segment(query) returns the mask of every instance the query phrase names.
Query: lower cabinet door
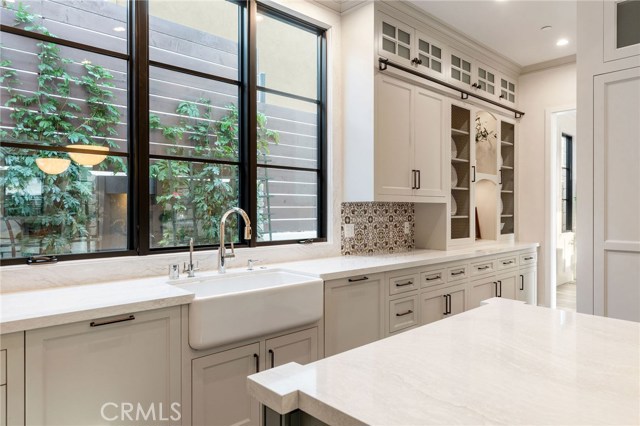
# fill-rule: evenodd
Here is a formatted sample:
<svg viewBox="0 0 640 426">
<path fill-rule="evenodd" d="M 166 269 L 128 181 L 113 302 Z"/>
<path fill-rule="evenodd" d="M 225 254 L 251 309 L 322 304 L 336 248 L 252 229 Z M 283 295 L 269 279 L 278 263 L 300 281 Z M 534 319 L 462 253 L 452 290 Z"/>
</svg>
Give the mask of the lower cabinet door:
<svg viewBox="0 0 640 426">
<path fill-rule="evenodd" d="M 259 403 L 248 395 L 247 388 L 247 376 L 258 372 L 260 347 L 259 342 L 226 351 L 206 356 L 192 360 L 192 426 L 253 425 L 259 425 Z"/>
<path fill-rule="evenodd" d="M 428 324 L 433 322 L 465 311 L 467 304 L 466 300 L 467 284 L 462 282 L 461 284 L 451 287 L 421 294 L 421 307 L 420 311 L 421 317 L 421 324 Z"/>
<path fill-rule="evenodd" d="M 179 424 L 182 416 L 181 389 L 180 307 L 175 307 L 135 313 L 58 326 L 26 331 L 25 344 L 26 425 L 106 425 L 121 424 L 154 425 L 165 423 Z"/>
<path fill-rule="evenodd" d="M 476 308 L 480 306 L 482 301 L 497 296 L 497 280 L 493 277 L 484 278 L 486 279 L 471 282 L 468 303 L 470 309 Z"/>
<path fill-rule="evenodd" d="M 267 368 L 273 368 L 291 362 L 295 362 L 302 365 L 318 360 L 318 327 L 305 330 L 266 340 L 267 360 Z"/>
<path fill-rule="evenodd" d="M 537 304 L 536 296 L 537 292 L 537 272 L 535 267 L 522 270 L 519 271 L 519 280 L 517 286 L 517 295 L 516 293 L 517 300 L 523 301 L 528 304 L 535 305 Z"/>
<path fill-rule="evenodd" d="M 516 299 L 516 291 L 519 278 L 517 270 L 507 274 L 502 274 L 497 277 L 498 287 L 499 292 L 497 296 L 501 297 L 514 300 Z"/>
</svg>

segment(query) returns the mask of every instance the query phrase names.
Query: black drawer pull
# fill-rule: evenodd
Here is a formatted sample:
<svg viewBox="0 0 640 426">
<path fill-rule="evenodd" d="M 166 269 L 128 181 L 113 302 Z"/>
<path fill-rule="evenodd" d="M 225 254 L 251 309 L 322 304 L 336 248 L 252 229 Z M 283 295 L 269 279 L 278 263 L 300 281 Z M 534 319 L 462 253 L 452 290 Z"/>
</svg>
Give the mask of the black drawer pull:
<svg viewBox="0 0 640 426">
<path fill-rule="evenodd" d="M 270 356 L 270 361 L 271 367 L 272 369 L 275 365 L 275 354 L 273 350 L 271 349 L 269 349 L 268 352 Z"/>
<path fill-rule="evenodd" d="M 129 321 L 135 320 L 135 316 L 131 314 L 125 317 L 114 319 L 110 319 L 102 321 L 93 321 L 90 323 L 90 327 L 97 327 L 112 324 Z"/>
<path fill-rule="evenodd" d="M 502 284 L 501 280 L 498 280 L 498 287 L 496 288 L 499 288 L 500 293 L 496 296 L 501 297 L 502 297 Z"/>
<path fill-rule="evenodd" d="M 490 266 L 488 265 L 484 265 L 486 266 L 478 267 L 476 268 L 479 270 L 485 270 L 490 268 Z"/>
<path fill-rule="evenodd" d="M 411 310 L 409 310 L 403 313 L 396 313 L 396 316 L 399 317 L 405 316 L 413 313 L 413 311 Z"/>
<path fill-rule="evenodd" d="M 530 257 L 525 257 L 524 259 L 525 261 L 532 260 L 535 258 L 532 256 L 528 256 Z"/>
<path fill-rule="evenodd" d="M 505 265 L 511 264 L 515 262 L 512 260 L 508 260 L 510 261 L 503 261 L 502 264 Z"/>
<path fill-rule="evenodd" d="M 410 285 L 414 284 L 413 283 L 412 279 L 403 283 L 396 283 L 395 286 L 398 287 L 402 287 Z"/>
<path fill-rule="evenodd" d="M 441 275 L 439 274 L 436 275 L 428 277 L 425 278 L 426 281 L 430 281 L 440 279 L 441 277 Z"/>
<path fill-rule="evenodd" d="M 521 285 L 520 290 L 523 291 L 524 291 L 524 275 L 520 275 L 521 281 Z"/>
<path fill-rule="evenodd" d="M 364 276 L 363 277 L 357 278 L 350 278 L 349 277 L 348 282 L 356 282 L 368 280 L 368 277 Z"/>
<path fill-rule="evenodd" d="M 453 276 L 458 276 L 463 274 L 466 272 L 463 270 L 459 270 L 461 271 L 453 272 L 450 274 Z"/>
<path fill-rule="evenodd" d="M 259 364 L 259 359 L 260 359 L 259 355 L 254 353 L 255 365 L 255 371 L 258 372 L 260 371 Z"/>
</svg>

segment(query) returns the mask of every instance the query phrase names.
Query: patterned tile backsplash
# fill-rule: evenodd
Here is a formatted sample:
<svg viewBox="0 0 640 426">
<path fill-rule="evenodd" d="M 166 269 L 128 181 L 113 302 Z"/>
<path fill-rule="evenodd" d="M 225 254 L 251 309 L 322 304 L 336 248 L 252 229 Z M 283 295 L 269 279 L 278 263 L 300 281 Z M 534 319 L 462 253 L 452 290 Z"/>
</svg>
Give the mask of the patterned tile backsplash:
<svg viewBox="0 0 640 426">
<path fill-rule="evenodd" d="M 355 255 L 389 253 L 408 251 L 414 249 L 414 203 L 408 203 L 357 202 L 344 202 L 341 207 L 341 255 Z M 405 233 L 405 225 L 408 229 L 408 233 Z"/>
</svg>

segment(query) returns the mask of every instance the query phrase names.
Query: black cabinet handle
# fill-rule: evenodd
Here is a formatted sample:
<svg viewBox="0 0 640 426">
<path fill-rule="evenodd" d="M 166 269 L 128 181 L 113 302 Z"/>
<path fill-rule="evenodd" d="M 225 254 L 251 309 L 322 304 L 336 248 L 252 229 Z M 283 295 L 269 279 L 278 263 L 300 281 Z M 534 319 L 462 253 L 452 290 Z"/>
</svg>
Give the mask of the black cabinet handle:
<svg viewBox="0 0 640 426">
<path fill-rule="evenodd" d="M 409 280 L 404 283 L 395 283 L 396 287 L 402 287 L 414 284 L 412 280 Z"/>
<path fill-rule="evenodd" d="M 473 176 L 472 181 L 473 182 L 471 183 L 476 182 L 476 166 L 472 166 Z"/>
<path fill-rule="evenodd" d="M 451 274 L 452 276 L 456 276 L 464 274 L 464 270 L 459 270 L 461 271 L 453 272 Z"/>
<path fill-rule="evenodd" d="M 500 292 L 498 296 L 498 297 L 502 297 L 502 283 L 499 279 L 498 281 L 498 285 L 497 288 L 499 288 Z"/>
<path fill-rule="evenodd" d="M 501 297 L 498 294 L 498 283 L 499 282 L 495 281 L 493 283 L 495 287 L 495 293 L 496 297 Z"/>
<path fill-rule="evenodd" d="M 413 311 L 411 310 L 407 310 L 406 312 L 402 313 L 396 313 L 396 316 L 399 317 L 405 316 L 413 313 Z"/>
<path fill-rule="evenodd" d="M 135 320 L 135 316 L 133 315 L 127 315 L 129 316 L 118 318 L 112 319 L 108 319 L 101 321 L 93 321 L 90 323 L 90 327 L 96 327 L 119 323 L 129 321 Z"/>
<path fill-rule="evenodd" d="M 520 275 L 521 280 L 521 284 L 520 289 L 522 291 L 524 291 L 524 275 Z"/>
<path fill-rule="evenodd" d="M 485 270 L 490 268 L 490 266 L 488 265 L 486 265 L 484 266 L 476 268 L 479 270 Z"/>
<path fill-rule="evenodd" d="M 275 354 L 273 350 L 271 349 L 269 349 L 268 352 L 270 356 L 270 363 L 272 369 L 275 365 Z"/>
<path fill-rule="evenodd" d="M 499 174 L 500 175 L 499 184 L 502 185 L 503 178 L 502 173 L 502 169 L 500 169 Z"/>
<path fill-rule="evenodd" d="M 442 314 L 445 315 L 451 314 L 451 296 L 452 295 L 448 294 L 443 295 L 443 296 L 445 300 L 445 312 Z"/>
<path fill-rule="evenodd" d="M 502 264 L 505 265 L 513 264 L 515 262 L 512 260 L 508 260 L 510 261 L 503 261 Z"/>
<path fill-rule="evenodd" d="M 259 355 L 254 353 L 255 365 L 255 371 L 258 372 L 259 372 L 260 368 L 259 367 Z"/>
<path fill-rule="evenodd" d="M 350 278 L 349 277 L 348 282 L 356 282 L 368 280 L 368 277 L 366 276 L 362 276 L 364 277 L 356 278 Z"/>
<path fill-rule="evenodd" d="M 417 174 L 417 188 L 415 189 L 420 189 L 421 187 L 421 172 L 420 170 L 416 170 Z"/>
<path fill-rule="evenodd" d="M 534 257 L 532 256 L 528 256 L 530 257 L 525 257 L 524 260 L 526 261 L 534 259 Z"/>
<path fill-rule="evenodd" d="M 411 170 L 412 174 L 412 185 L 411 189 L 417 189 L 416 186 L 417 179 L 416 178 L 416 170 Z"/>
<path fill-rule="evenodd" d="M 416 57 L 417 58 L 413 58 L 411 62 L 416 65 L 421 65 L 423 61 L 420 58 Z"/>
<path fill-rule="evenodd" d="M 425 280 L 428 281 L 436 280 L 441 278 L 441 275 L 439 274 L 429 277 L 426 277 Z"/>
</svg>

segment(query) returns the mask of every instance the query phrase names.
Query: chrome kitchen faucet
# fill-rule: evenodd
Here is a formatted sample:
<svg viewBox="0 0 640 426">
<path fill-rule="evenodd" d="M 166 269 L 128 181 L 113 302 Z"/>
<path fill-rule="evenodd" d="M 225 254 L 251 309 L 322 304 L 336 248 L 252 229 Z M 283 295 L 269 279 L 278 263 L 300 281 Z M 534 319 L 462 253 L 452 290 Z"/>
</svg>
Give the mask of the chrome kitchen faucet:
<svg viewBox="0 0 640 426">
<path fill-rule="evenodd" d="M 242 217 L 245 225 L 244 232 L 244 240 L 250 240 L 252 236 L 251 222 L 249 217 L 245 211 L 238 207 L 234 207 L 224 213 L 220 221 L 220 228 L 219 232 L 220 238 L 220 244 L 218 254 L 218 273 L 226 273 L 226 259 L 235 257 L 233 241 L 231 241 L 231 254 L 227 255 L 224 241 L 225 235 L 225 223 L 228 216 L 233 213 L 236 213 Z"/>
</svg>

